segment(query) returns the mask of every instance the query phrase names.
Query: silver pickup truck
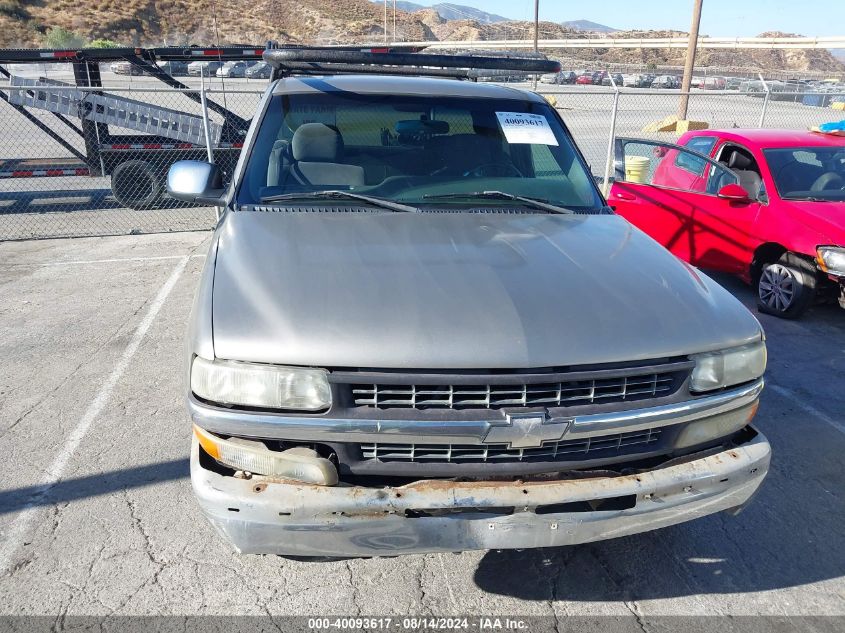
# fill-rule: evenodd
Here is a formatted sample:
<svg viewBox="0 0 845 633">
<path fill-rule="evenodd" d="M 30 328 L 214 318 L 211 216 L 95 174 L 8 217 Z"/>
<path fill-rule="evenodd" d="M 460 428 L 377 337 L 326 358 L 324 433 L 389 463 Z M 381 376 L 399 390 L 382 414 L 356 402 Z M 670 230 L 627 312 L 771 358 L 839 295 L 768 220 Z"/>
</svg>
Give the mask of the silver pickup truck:
<svg viewBox="0 0 845 633">
<path fill-rule="evenodd" d="M 608 208 L 559 113 L 537 94 L 501 86 L 441 78 L 376 75 L 287 73 L 270 84 L 249 131 L 239 163 L 225 188 L 219 168 L 202 162 L 178 162 L 169 172 L 169 193 L 176 198 L 222 207 L 189 321 L 186 397 L 194 429 L 190 468 L 196 498 L 213 526 L 241 552 L 312 556 L 356 556 L 569 545 L 642 532 L 723 511 L 737 512 L 750 500 L 769 470 L 770 444 L 751 424 L 763 386 L 766 352 L 763 330 L 752 314 L 718 284 L 675 257 Z"/>
</svg>

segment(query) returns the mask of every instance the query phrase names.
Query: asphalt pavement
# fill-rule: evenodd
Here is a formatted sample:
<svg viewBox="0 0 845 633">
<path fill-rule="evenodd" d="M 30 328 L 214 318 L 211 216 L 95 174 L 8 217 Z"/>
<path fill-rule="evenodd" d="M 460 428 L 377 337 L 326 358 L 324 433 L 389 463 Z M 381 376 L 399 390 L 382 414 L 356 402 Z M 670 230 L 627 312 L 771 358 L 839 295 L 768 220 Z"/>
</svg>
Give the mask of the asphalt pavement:
<svg viewBox="0 0 845 633">
<path fill-rule="evenodd" d="M 611 616 L 612 630 L 660 630 L 660 615 L 845 616 L 845 473 L 842 468 L 845 440 L 845 312 L 833 306 L 817 307 L 798 322 L 759 316 L 768 336 L 770 363 L 757 424 L 774 445 L 773 467 L 756 500 L 739 516 L 716 515 L 650 533 L 586 545 L 556 549 L 428 555 L 308 563 L 274 556 L 236 555 L 206 523 L 193 499 L 188 476 L 190 428 L 182 400 L 183 333 L 210 234 L 193 233 L 0 243 L 0 451 L 4 466 L 0 489 L 0 615 L 47 615 L 51 624 L 73 616 L 162 615 L 393 615 L 548 616 L 556 629 L 585 628 L 599 616 Z M 717 277 L 740 301 L 753 308 L 752 291 L 731 277 Z"/>
</svg>

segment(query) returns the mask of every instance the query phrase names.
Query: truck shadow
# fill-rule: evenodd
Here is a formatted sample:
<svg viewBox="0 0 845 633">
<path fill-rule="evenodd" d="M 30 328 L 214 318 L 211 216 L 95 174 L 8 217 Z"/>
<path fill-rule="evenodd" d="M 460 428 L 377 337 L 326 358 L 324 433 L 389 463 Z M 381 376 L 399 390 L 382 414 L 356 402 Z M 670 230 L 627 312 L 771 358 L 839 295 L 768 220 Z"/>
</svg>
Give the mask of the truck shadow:
<svg viewBox="0 0 845 633">
<path fill-rule="evenodd" d="M 786 474 L 771 473 L 760 493 L 748 508 L 738 516 L 714 515 L 688 523 L 638 535 L 576 546 L 517 551 L 491 551 L 485 554 L 474 573 L 475 584 L 483 591 L 528 600 L 562 600 L 591 602 L 640 600 L 724 593 L 747 593 L 794 587 L 845 576 L 845 544 L 840 517 L 845 516 L 845 503 L 841 497 L 819 498 L 818 492 L 803 489 Z"/>
<path fill-rule="evenodd" d="M 86 189 L 45 191 L 20 191 L 0 193 L 0 217 L 6 215 L 32 213 L 41 214 L 77 212 L 93 212 L 116 210 L 132 211 L 116 200 L 110 188 L 94 189 Z M 140 212 L 182 208 L 200 208 L 198 205 L 177 201 L 164 194 L 158 201 Z"/>
<path fill-rule="evenodd" d="M 827 303 L 820 303 L 811 307 L 807 312 L 798 319 L 794 321 L 785 320 L 758 312 L 755 290 L 750 286 L 737 277 L 724 273 L 709 271 L 703 271 L 711 278 L 726 289 L 745 305 L 763 324 L 767 331 L 772 324 L 799 323 L 826 323 L 835 324 L 841 327 L 845 313 L 834 301 Z"/>
<path fill-rule="evenodd" d="M 747 593 L 800 586 L 845 576 L 845 531 L 842 527 L 845 505 L 841 454 L 845 446 L 845 439 L 839 427 L 845 420 L 841 373 L 845 363 L 845 332 L 842 309 L 832 305 L 815 307 L 799 320 L 791 321 L 757 313 L 754 291 L 734 276 L 712 274 L 713 278 L 756 314 L 766 331 L 769 350 L 768 382 L 755 423 L 772 443 L 773 455 L 770 472 L 751 505 L 736 517 L 720 514 L 651 532 L 583 545 L 518 551 L 492 551 L 485 554 L 474 571 L 474 581 L 482 591 L 529 600 L 576 600 L 591 602 L 681 597 L 700 594 Z"/>
<path fill-rule="evenodd" d="M 81 189 L 77 190 L 29 191 L 0 192 L 0 215 L 27 213 L 62 213 L 72 211 L 89 211 L 121 208 L 120 204 L 113 198 L 110 189 Z"/>
</svg>

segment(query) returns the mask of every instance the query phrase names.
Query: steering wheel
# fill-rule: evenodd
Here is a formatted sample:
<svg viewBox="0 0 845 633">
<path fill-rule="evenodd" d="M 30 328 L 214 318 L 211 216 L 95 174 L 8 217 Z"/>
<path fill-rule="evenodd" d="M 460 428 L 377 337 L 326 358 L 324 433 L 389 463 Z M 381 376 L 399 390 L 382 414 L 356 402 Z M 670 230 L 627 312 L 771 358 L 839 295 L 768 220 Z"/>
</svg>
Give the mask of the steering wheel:
<svg viewBox="0 0 845 633">
<path fill-rule="evenodd" d="M 487 163 L 481 164 L 464 172 L 461 177 L 499 177 L 514 176 L 522 178 L 525 176 L 513 163 L 497 162 L 495 163 Z"/>
<path fill-rule="evenodd" d="M 816 179 L 811 186 L 810 191 L 817 192 L 831 190 L 842 189 L 845 182 L 841 176 L 834 172 L 826 172 Z"/>
</svg>

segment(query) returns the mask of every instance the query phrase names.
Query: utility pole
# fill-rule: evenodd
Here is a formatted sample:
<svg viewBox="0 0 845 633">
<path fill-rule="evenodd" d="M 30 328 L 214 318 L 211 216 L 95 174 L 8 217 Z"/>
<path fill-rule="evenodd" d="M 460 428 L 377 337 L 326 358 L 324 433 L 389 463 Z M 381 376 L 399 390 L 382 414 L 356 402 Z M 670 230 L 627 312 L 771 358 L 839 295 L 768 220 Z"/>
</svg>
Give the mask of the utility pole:
<svg viewBox="0 0 845 633">
<path fill-rule="evenodd" d="M 396 22 L 396 0 L 393 0 L 393 41 L 395 42 L 397 41 Z"/>
<path fill-rule="evenodd" d="M 678 120 L 687 120 L 689 100 L 689 92 L 691 88 L 692 77 L 695 65 L 695 60 L 702 9 L 703 0 L 694 0 L 693 14 L 689 36 L 684 72 L 681 88 L 681 92 L 678 111 Z"/>
<path fill-rule="evenodd" d="M 539 0 L 534 0 L 534 22 L 533 45 L 533 50 L 535 54 L 538 54 L 538 41 L 539 19 Z M 538 75 L 537 77 L 536 73 L 533 77 L 533 90 L 537 90 Z"/>
<path fill-rule="evenodd" d="M 384 43 L 387 44 L 388 40 L 388 32 L 387 28 L 388 20 L 388 7 L 387 0 L 383 0 L 383 6 L 384 10 L 383 19 L 383 25 Z"/>
</svg>

